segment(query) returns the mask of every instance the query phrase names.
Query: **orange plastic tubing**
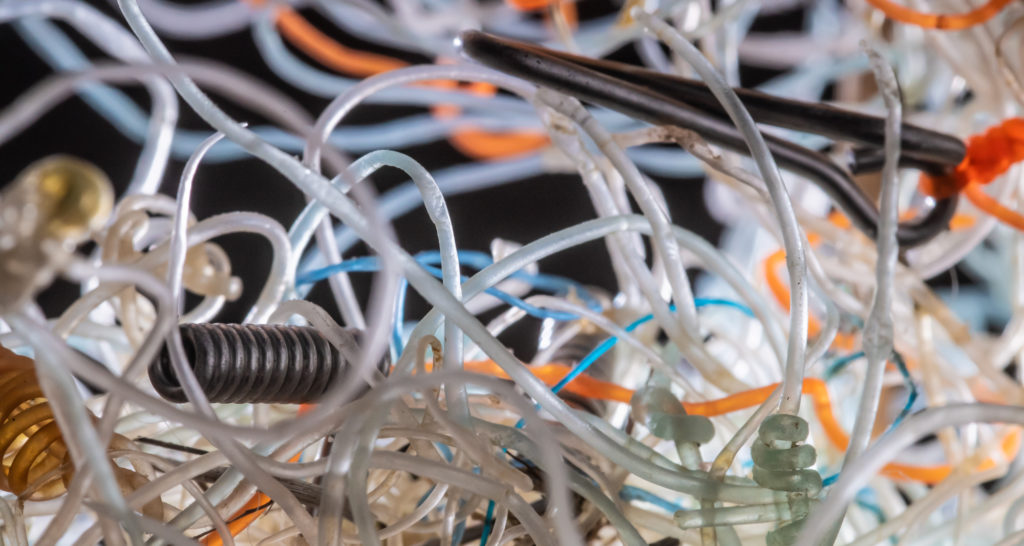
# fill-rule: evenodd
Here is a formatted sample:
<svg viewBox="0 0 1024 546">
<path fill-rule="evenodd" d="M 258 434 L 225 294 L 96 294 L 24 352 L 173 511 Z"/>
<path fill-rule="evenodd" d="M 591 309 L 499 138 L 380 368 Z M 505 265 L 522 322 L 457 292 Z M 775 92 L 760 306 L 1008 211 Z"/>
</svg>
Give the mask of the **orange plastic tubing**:
<svg viewBox="0 0 1024 546">
<path fill-rule="evenodd" d="M 990 0 L 985 5 L 965 13 L 957 14 L 931 14 L 919 12 L 887 0 L 866 0 L 869 4 L 883 12 L 889 18 L 900 22 L 930 29 L 949 30 L 962 30 L 987 21 L 1001 12 L 1012 0 Z"/>
</svg>

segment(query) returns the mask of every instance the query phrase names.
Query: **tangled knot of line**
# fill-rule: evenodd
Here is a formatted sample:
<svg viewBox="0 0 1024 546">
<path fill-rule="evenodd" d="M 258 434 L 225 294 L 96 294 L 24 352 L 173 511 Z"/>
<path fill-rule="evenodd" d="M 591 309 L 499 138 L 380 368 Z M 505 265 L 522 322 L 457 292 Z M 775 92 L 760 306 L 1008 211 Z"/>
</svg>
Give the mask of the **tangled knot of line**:
<svg viewBox="0 0 1024 546">
<path fill-rule="evenodd" d="M 1005 172 L 1014 164 L 1024 159 L 1024 118 L 1010 118 L 999 125 L 991 127 L 983 133 L 972 136 L 967 140 L 967 153 L 959 165 L 951 172 L 943 176 L 934 176 L 922 174 L 919 184 L 920 192 L 935 198 L 949 197 L 959 192 L 969 184 L 987 184 Z"/>
</svg>

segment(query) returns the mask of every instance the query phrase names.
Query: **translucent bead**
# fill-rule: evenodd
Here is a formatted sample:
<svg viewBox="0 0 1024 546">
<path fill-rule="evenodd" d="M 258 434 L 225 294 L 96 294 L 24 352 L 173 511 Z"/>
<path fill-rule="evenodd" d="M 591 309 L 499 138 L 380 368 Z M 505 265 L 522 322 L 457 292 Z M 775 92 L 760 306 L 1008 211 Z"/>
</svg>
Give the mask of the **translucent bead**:
<svg viewBox="0 0 1024 546">
<path fill-rule="evenodd" d="M 682 404 L 668 389 L 660 387 L 646 387 L 636 391 L 632 399 L 632 412 L 634 419 L 648 428 L 654 436 L 674 441 L 701 444 L 709 442 L 714 436 L 714 427 L 707 417 L 687 414 Z"/>
<path fill-rule="evenodd" d="M 778 441 L 785 442 L 802 442 L 809 436 L 809 428 L 805 420 L 798 416 L 785 414 L 774 414 L 765 419 L 759 428 L 759 436 L 764 443 L 769 443 Z"/>
</svg>

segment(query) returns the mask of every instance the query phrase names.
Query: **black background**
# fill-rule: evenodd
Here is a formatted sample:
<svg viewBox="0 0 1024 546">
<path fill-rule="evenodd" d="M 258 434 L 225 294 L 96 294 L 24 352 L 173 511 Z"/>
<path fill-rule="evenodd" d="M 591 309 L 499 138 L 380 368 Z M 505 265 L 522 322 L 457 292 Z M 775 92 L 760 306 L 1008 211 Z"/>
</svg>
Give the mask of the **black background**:
<svg viewBox="0 0 1024 546">
<path fill-rule="evenodd" d="M 461 249 L 487 250 L 493 237 L 525 242 L 595 216 L 578 176 L 547 175 L 484 191 L 451 197 L 448 203 Z M 0 183 L 7 184 L 26 164 L 56 152 L 76 155 L 96 163 L 111 177 L 119 191 L 124 189 L 131 176 L 140 148 L 78 99 L 72 97 L 0 148 Z M 198 175 L 191 207 L 200 219 L 231 210 L 254 211 L 269 215 L 288 228 L 305 203 L 301 194 L 277 173 L 254 159 L 202 166 Z M 210 58 L 239 68 L 288 93 L 315 117 L 329 101 L 297 91 L 273 75 L 260 58 L 247 31 L 217 39 L 196 42 L 166 41 L 177 57 L 196 56 Z M 230 255 L 234 272 L 244 279 L 244 295 L 216 318 L 221 322 L 239 321 L 255 299 L 269 269 L 269 244 L 255 235 L 232 235 L 216 240 Z M 32 53 L 10 25 L 0 26 L 0 49 L 4 63 L 0 78 L 0 104 L 5 106 L 52 72 L 46 64 Z M 659 180 L 675 222 L 715 240 L 721 230 L 705 209 L 699 180 Z M 543 271 L 565 275 L 586 284 L 614 288 L 614 281 L 602 243 L 594 243 L 548 258 L 541 265 Z M 394 221 L 401 244 L 411 252 L 437 248 L 434 230 L 422 208 Z M 467 161 L 444 141 L 403 150 L 430 170 Z M 49 317 L 57 315 L 78 296 L 78 287 L 59 281 L 39 297 Z M 364 106 L 345 120 L 348 125 L 365 124 L 423 111 L 415 108 Z M 504 340 L 525 358 L 536 341 L 536 322 L 526 321 L 507 333 Z M 798 10 L 757 19 L 755 30 L 799 30 L 802 20 Z M 345 44 L 364 49 L 379 49 L 347 36 L 311 10 L 302 10 L 309 20 Z M 618 10 L 609 0 L 587 0 L 579 4 L 582 19 Z M 161 191 L 174 196 L 183 164 L 172 160 Z M 404 177 L 385 169 L 372 179 L 380 192 L 404 181 Z M 775 74 L 771 71 L 742 67 L 743 85 L 755 85 Z M 320 284 L 309 296 L 338 317 L 325 282 Z M 105 57 L 67 25 L 61 25 L 89 57 L 99 61 Z M 222 100 L 219 104 L 238 119 L 257 124 L 265 121 Z M 182 102 L 180 127 L 207 129 Z M 425 304 L 411 293 L 406 317 L 414 318 L 426 310 Z M 361 275 L 353 277 L 358 293 L 364 298 L 369 288 L 369 276 Z M 125 89 L 147 111 L 149 98 L 136 86 Z M 94 0 L 90 3 L 120 21 L 119 13 L 105 0 Z M 616 60 L 638 62 L 630 45 L 614 54 Z M 367 250 L 359 245 L 348 256 L 366 255 Z M 410 62 L 429 62 L 423 57 L 404 56 Z"/>
</svg>

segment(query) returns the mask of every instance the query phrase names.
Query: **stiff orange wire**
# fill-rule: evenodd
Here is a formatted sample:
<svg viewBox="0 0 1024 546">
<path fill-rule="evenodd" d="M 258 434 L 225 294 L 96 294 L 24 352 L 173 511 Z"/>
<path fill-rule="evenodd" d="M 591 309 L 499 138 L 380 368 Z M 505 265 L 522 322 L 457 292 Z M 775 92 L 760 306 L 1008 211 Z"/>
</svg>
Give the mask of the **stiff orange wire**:
<svg viewBox="0 0 1024 546">
<path fill-rule="evenodd" d="M 825 434 L 830 443 L 839 450 L 845 450 L 849 443 L 849 437 L 834 415 L 827 387 L 823 380 L 816 378 L 804 378 L 802 392 L 808 396 Z M 683 407 L 689 414 L 713 417 L 757 406 L 764 402 L 780 384 L 776 383 L 727 396 L 719 399 L 702 402 L 683 402 Z M 565 386 L 563 390 L 592 399 L 628 403 L 635 391 L 582 374 Z M 898 463 L 888 463 L 881 472 L 892 479 L 904 481 L 917 481 L 929 484 L 939 483 L 952 472 L 952 466 L 947 464 L 933 465 L 914 465 Z M 528 368 L 533 374 L 550 386 L 558 384 L 572 368 L 562 364 L 551 363 Z M 1008 430 L 1003 437 L 1000 447 L 1006 460 L 1012 460 L 1020 449 L 1021 439 L 1021 429 L 1015 428 Z M 471 371 L 508 379 L 507 375 L 494 361 L 465 362 L 465 368 Z M 999 462 L 991 457 L 981 463 L 977 470 L 990 469 Z"/>
<path fill-rule="evenodd" d="M 900 22 L 930 29 L 949 30 L 962 30 L 986 22 L 1001 12 L 1013 0 L 990 0 L 984 5 L 965 13 L 953 14 L 932 14 L 920 12 L 899 4 L 885 0 L 866 0 L 871 5 L 882 12 L 889 18 Z"/>
</svg>

